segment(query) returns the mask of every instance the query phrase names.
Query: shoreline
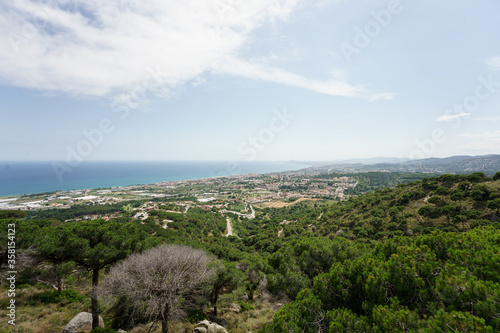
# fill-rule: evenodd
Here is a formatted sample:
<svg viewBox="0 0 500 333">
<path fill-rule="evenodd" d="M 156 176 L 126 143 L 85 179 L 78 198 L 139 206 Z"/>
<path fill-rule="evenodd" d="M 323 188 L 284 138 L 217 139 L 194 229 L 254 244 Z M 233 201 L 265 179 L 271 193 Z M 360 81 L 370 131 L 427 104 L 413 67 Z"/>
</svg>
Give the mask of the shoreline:
<svg viewBox="0 0 500 333">
<path fill-rule="evenodd" d="M 10 199 L 26 196 L 47 195 L 60 192 L 85 191 L 117 189 L 125 187 L 156 185 L 164 183 L 174 183 L 190 181 L 199 181 L 219 178 L 238 177 L 246 177 L 252 175 L 261 175 L 301 171 L 308 169 L 313 165 L 305 164 L 296 169 L 287 169 L 279 171 L 247 172 L 241 173 L 225 174 L 210 176 L 195 176 L 182 178 L 174 177 L 175 179 L 150 182 L 128 183 L 123 183 L 119 185 L 103 186 L 92 187 L 66 188 L 67 189 L 62 188 L 46 190 L 38 192 L 31 192 L 7 194 L 0 194 L 0 210 L 1 208 L 1 203 L 10 201 Z M 288 163 L 297 165 L 301 165 L 298 163 L 284 162 L 261 162 L 264 163 Z M 88 179 L 89 182 L 95 181 L 95 179 Z M 182 161 L 173 163 L 183 163 Z M 22 162 L 26 164 L 30 162 Z M 136 162 L 140 164 L 144 162 Z M 246 163 L 252 163 L 251 161 Z M 83 179 L 78 181 L 84 181 Z"/>
</svg>

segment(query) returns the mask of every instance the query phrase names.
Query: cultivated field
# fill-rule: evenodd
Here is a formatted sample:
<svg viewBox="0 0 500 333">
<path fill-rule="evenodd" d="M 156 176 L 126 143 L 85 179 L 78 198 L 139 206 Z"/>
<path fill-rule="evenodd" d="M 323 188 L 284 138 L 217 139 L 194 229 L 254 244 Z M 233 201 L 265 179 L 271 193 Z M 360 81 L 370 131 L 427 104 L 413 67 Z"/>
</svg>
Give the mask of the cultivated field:
<svg viewBox="0 0 500 333">
<path fill-rule="evenodd" d="M 300 198 L 293 202 L 285 202 L 280 200 L 268 202 L 264 202 L 258 203 L 253 205 L 254 207 L 262 209 L 267 208 L 279 208 L 288 207 L 297 203 L 304 201 L 316 201 L 319 199 L 304 198 Z"/>
</svg>

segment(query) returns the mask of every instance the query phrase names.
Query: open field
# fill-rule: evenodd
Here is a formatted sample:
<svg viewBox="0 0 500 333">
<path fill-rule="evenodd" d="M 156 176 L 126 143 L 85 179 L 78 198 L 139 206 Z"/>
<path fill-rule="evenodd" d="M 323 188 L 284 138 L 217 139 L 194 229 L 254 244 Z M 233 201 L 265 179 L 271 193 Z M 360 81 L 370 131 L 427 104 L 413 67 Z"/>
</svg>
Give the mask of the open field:
<svg viewBox="0 0 500 333">
<path fill-rule="evenodd" d="M 319 199 L 305 198 L 299 198 L 299 199 L 293 202 L 285 202 L 280 200 L 268 202 L 263 202 L 255 204 L 253 206 L 260 209 L 269 208 L 281 208 L 288 207 L 300 202 L 307 201 L 316 201 Z"/>
</svg>

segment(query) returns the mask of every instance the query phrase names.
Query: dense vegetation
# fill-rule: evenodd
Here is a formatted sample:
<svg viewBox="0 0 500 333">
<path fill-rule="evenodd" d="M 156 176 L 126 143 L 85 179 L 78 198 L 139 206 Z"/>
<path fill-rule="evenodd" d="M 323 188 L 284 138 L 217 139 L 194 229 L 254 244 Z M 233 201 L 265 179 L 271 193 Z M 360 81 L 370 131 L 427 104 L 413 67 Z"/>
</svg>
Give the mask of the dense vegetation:
<svg viewBox="0 0 500 333">
<path fill-rule="evenodd" d="M 319 201 L 310 203 L 302 202 L 287 208 L 275 209 L 268 208 L 259 211 L 255 220 L 243 221 L 239 234 L 245 235 L 244 241 L 255 245 L 261 250 L 271 252 L 275 250 L 270 243 L 266 248 L 266 241 L 277 236 L 279 231 L 283 242 L 301 237 L 322 236 L 331 238 L 339 236 L 362 242 L 371 242 L 404 235 L 413 236 L 430 233 L 436 230 L 455 232 L 465 232 L 481 226 L 499 227 L 500 183 L 497 178 L 491 179 L 480 173 L 469 175 L 444 175 L 406 184 L 365 194 L 337 204 L 324 204 Z"/>
<path fill-rule="evenodd" d="M 91 286 L 107 275 L 108 267 L 136 252 L 140 252 L 164 244 L 182 244 L 201 249 L 216 257 L 220 262 L 211 284 L 186 311 L 191 318 L 202 318 L 207 315 L 220 316 L 220 303 L 237 303 L 243 312 L 270 293 L 269 303 L 287 302 L 261 332 L 489 332 L 500 331 L 500 172 L 490 178 L 481 173 L 470 175 L 442 175 L 375 191 L 337 203 L 321 200 L 300 202 L 284 208 L 257 209 L 254 220 L 228 213 L 233 223 L 234 237 L 223 237 L 226 227 L 226 217 L 214 210 L 204 210 L 194 205 L 186 212 L 165 200 L 157 200 L 158 208 L 148 211 L 149 217 L 143 220 L 134 218 L 133 207 L 142 207 L 140 201 L 117 205 L 90 206 L 76 205 L 69 209 L 42 211 L 28 214 L 12 211 L 0 211 L 1 232 L 5 233 L 7 224 L 15 223 L 19 263 L 19 285 L 49 284 L 66 293 L 62 297 L 46 290 L 29 297 L 29 306 L 35 306 L 41 302 L 81 302 L 79 294 L 72 289 L 82 277 Z M 112 328 L 131 328 L 152 318 L 142 317 L 123 302 L 98 308 Z M 412 179 L 402 173 L 390 176 L 379 174 L 363 175 L 366 189 L 380 187 L 386 182 L 407 182 Z M 103 212 L 118 213 L 109 221 L 99 220 L 75 222 L 64 222 L 70 219 Z M 2 264 L 7 260 L 7 237 L 2 233 L 0 243 Z M 86 304 L 87 309 L 97 310 L 95 298 Z M 244 332 L 243 328 L 232 326 L 235 331 Z"/>
<path fill-rule="evenodd" d="M 369 248 L 361 243 L 349 242 L 342 238 L 320 240 L 316 238 L 300 241 L 277 252 L 269 260 L 276 273 L 269 276 L 271 290 L 285 293 L 295 301 L 281 309 L 275 316 L 273 323 L 266 327 L 262 332 L 316 332 L 320 331 L 343 332 L 418 332 L 423 329 L 427 332 L 460 331 L 491 332 L 500 330 L 500 234 L 498 229 L 486 228 L 459 234 L 435 232 L 412 239 L 408 237 L 394 237 Z"/>
<path fill-rule="evenodd" d="M 329 177 L 333 178 L 338 177 L 349 177 L 356 180 L 358 183 L 356 187 L 347 189 L 345 193 L 350 194 L 358 195 L 382 189 L 394 187 L 396 185 L 408 183 L 428 178 L 436 175 L 427 173 L 413 173 L 391 172 L 366 172 L 364 173 L 332 173 L 321 177 Z"/>
<path fill-rule="evenodd" d="M 144 202 L 140 200 L 131 200 L 112 204 L 93 205 L 89 204 L 76 204 L 66 209 L 59 209 L 51 208 L 53 209 L 31 211 L 28 213 L 29 219 L 35 220 L 49 218 L 57 219 L 63 221 L 93 215 L 97 215 L 115 213 L 130 212 L 132 208 L 140 207 Z M 166 209 L 172 209 L 172 207 L 179 207 L 168 203 L 171 201 L 196 201 L 196 198 L 192 196 L 181 195 L 165 198 L 158 198 L 150 199 L 149 201 L 154 202 L 163 203 Z"/>
</svg>

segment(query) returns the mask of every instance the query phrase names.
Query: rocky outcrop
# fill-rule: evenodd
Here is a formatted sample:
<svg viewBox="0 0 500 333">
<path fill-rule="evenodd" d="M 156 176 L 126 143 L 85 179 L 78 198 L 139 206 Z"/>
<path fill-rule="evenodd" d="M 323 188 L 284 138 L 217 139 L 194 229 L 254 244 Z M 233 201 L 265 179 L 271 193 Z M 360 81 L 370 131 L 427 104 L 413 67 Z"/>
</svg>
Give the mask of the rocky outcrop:
<svg viewBox="0 0 500 333">
<path fill-rule="evenodd" d="M 241 306 L 239 304 L 235 303 L 230 303 L 227 309 L 227 311 L 238 313 L 242 312 L 241 311 Z"/>
<path fill-rule="evenodd" d="M 92 329 L 92 314 L 87 312 L 81 312 L 74 317 L 66 326 L 61 333 L 89 333 Z M 104 322 L 102 318 L 103 317 L 99 317 L 99 327 L 104 328 Z"/>
<path fill-rule="evenodd" d="M 207 320 L 206 320 L 199 322 L 193 330 L 193 333 L 228 333 L 226 329 L 222 326 L 217 324 L 218 323 L 212 323 Z"/>
</svg>

